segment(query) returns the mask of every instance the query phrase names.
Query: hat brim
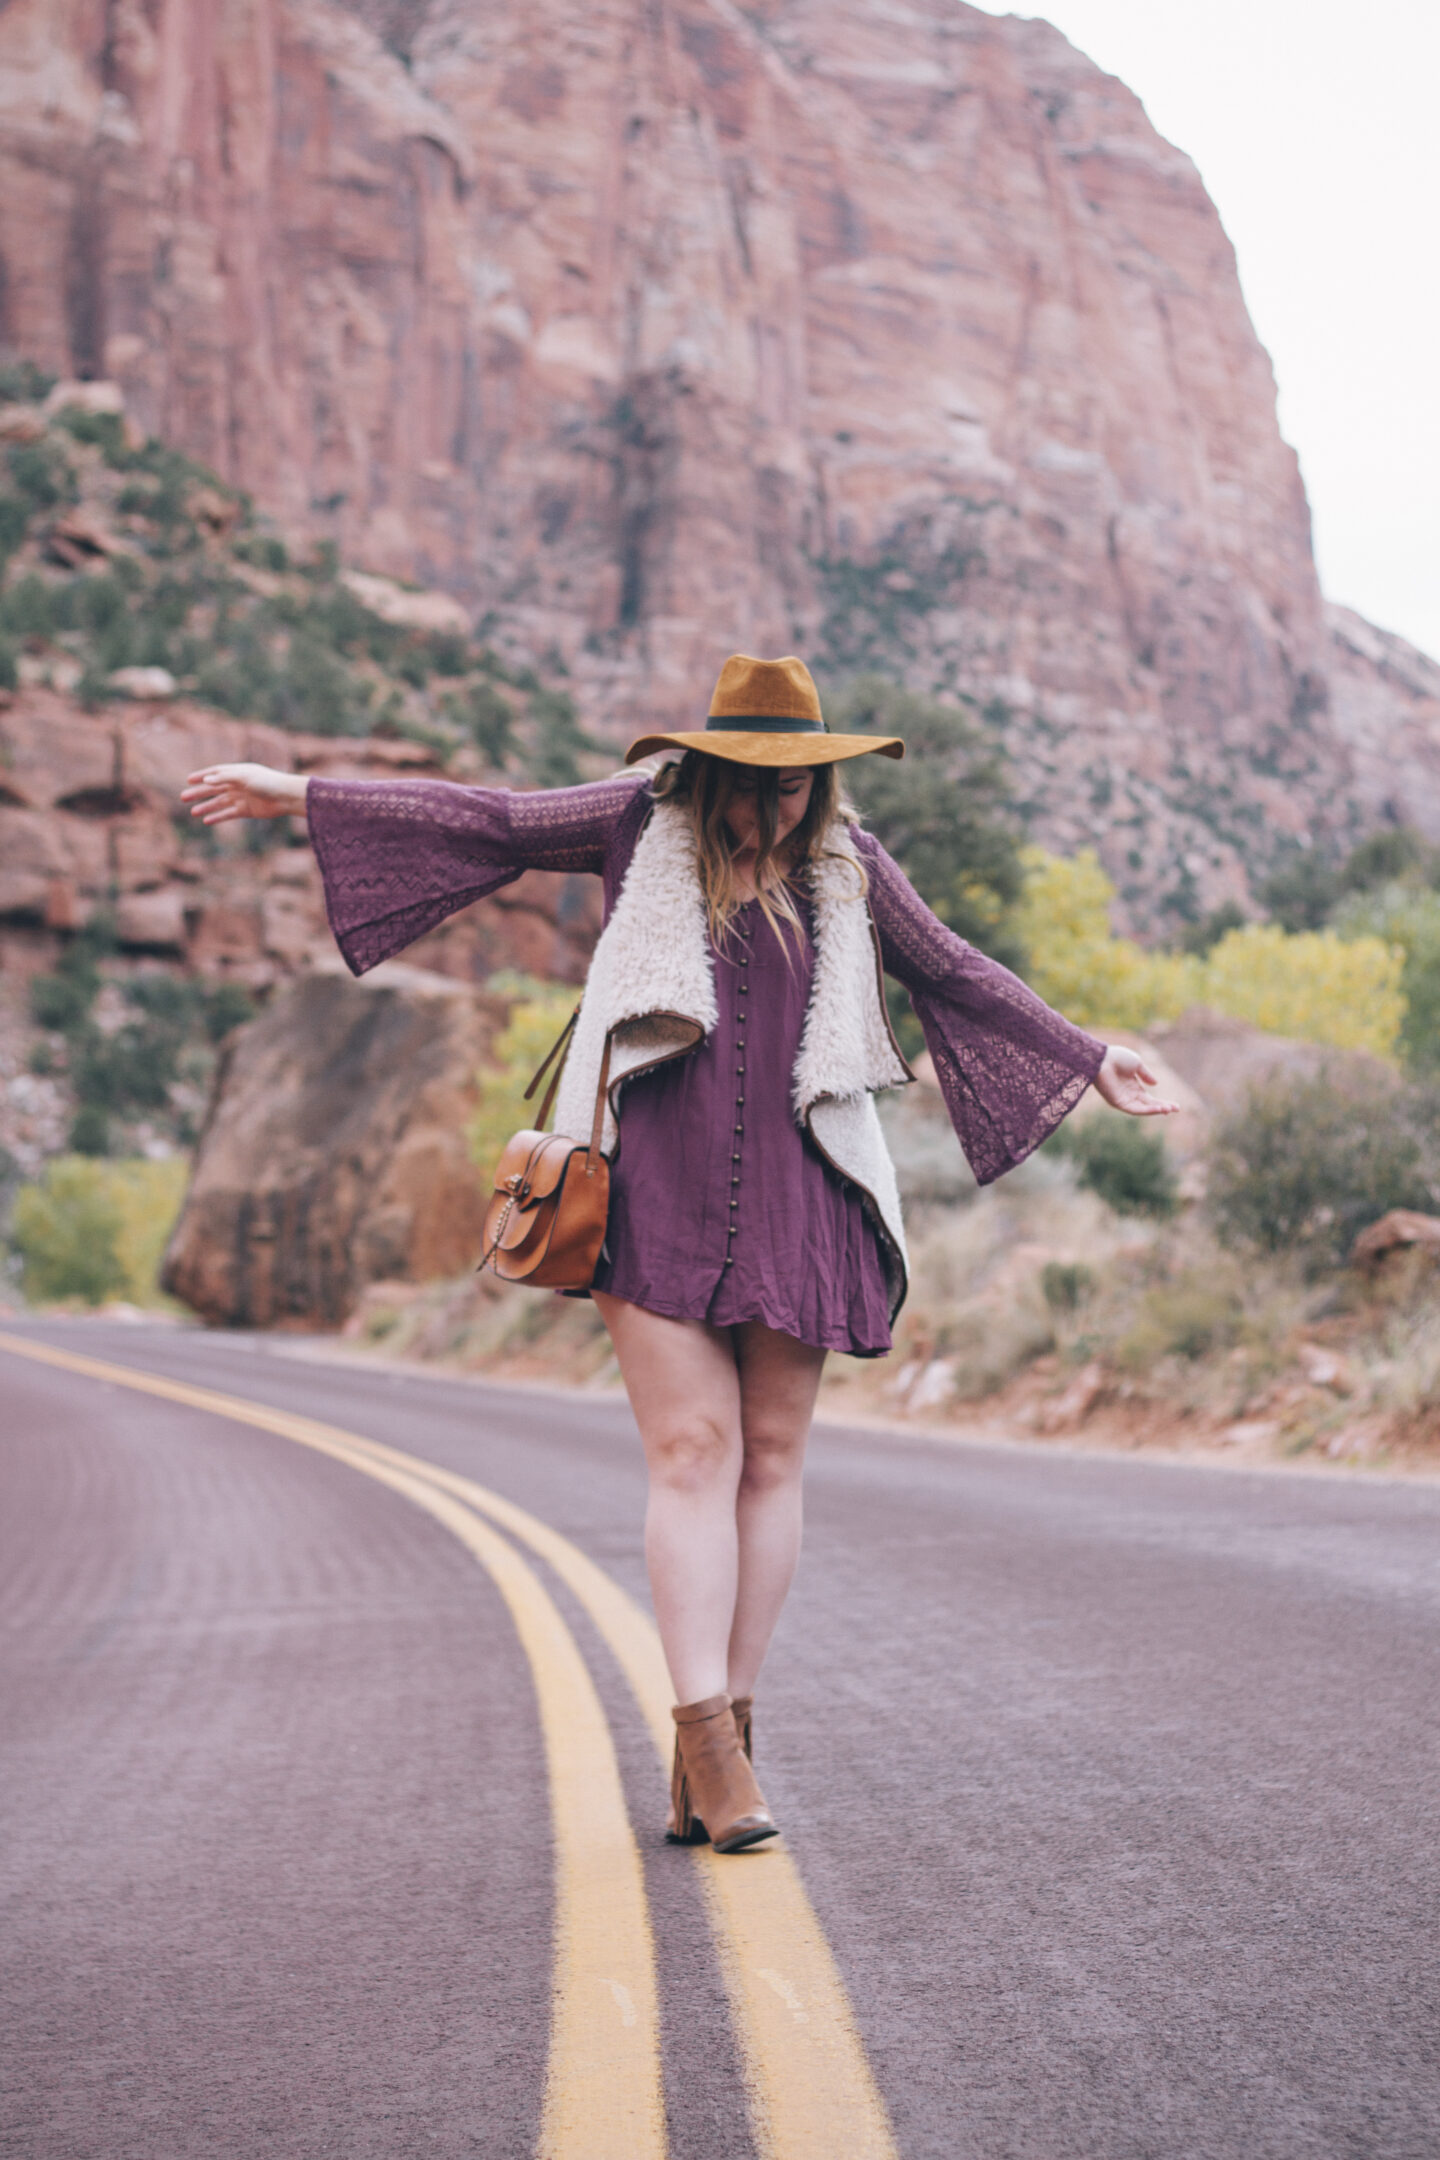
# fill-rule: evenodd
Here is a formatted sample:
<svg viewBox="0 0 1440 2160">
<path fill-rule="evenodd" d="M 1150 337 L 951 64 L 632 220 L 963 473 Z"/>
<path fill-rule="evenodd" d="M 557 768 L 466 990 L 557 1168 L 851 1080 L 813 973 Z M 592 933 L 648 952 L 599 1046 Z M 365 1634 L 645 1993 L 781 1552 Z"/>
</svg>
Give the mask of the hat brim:
<svg viewBox="0 0 1440 2160">
<path fill-rule="evenodd" d="M 740 764 L 777 769 L 824 765 L 873 753 L 899 759 L 905 755 L 903 739 L 818 732 L 775 733 L 755 731 L 732 731 L 713 728 L 707 731 L 658 733 L 640 737 L 629 746 L 624 759 L 627 766 L 671 746 L 684 751 L 695 750 Z"/>
</svg>

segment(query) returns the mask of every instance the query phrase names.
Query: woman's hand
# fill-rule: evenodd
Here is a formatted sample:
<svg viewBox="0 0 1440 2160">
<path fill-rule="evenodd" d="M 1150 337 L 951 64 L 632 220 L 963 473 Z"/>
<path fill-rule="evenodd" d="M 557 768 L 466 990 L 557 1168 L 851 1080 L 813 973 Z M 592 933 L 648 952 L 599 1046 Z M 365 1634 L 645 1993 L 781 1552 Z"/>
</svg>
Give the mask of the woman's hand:
<svg viewBox="0 0 1440 2160">
<path fill-rule="evenodd" d="M 219 764 L 191 774 L 180 798 L 191 805 L 191 815 L 208 825 L 243 819 L 267 819 L 304 813 L 308 782 L 305 776 L 283 772 L 255 763 Z"/>
<path fill-rule="evenodd" d="M 1148 1093 L 1158 1085 L 1156 1076 L 1147 1066 L 1138 1052 L 1120 1045 L 1110 1045 L 1094 1084 L 1097 1091 L 1113 1108 L 1134 1116 L 1168 1115 L 1178 1112 L 1180 1104 Z"/>
</svg>

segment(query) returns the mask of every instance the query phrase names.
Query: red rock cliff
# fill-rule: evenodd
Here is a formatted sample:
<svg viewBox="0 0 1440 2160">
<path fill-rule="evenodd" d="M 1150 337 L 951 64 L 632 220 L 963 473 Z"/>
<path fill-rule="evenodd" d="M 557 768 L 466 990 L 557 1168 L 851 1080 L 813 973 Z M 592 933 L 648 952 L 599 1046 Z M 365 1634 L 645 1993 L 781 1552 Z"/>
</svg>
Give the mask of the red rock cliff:
<svg viewBox="0 0 1440 2160">
<path fill-rule="evenodd" d="M 49 366 L 119 378 L 137 417 L 250 489 L 288 528 L 333 535 L 351 560 L 450 587 L 530 652 L 559 647 L 597 724 L 693 712 L 725 649 L 801 650 L 837 674 L 878 663 L 987 707 L 1052 843 L 1098 842 L 1137 912 L 1214 903 L 1265 862 L 1280 835 L 1345 834 L 1395 809 L 1440 833 L 1440 709 L 1433 676 L 1325 623 L 1296 461 L 1277 431 L 1271 370 L 1246 316 L 1228 243 L 1191 162 L 1156 136 L 1137 100 L 1046 25 L 926 0 L 900 13 L 874 0 L 548 0 L 481 8 L 466 0 L 12 0 L 0 18 L 0 338 Z M 1392 707 L 1405 736 L 1405 802 L 1394 803 L 1383 747 Z"/>
</svg>

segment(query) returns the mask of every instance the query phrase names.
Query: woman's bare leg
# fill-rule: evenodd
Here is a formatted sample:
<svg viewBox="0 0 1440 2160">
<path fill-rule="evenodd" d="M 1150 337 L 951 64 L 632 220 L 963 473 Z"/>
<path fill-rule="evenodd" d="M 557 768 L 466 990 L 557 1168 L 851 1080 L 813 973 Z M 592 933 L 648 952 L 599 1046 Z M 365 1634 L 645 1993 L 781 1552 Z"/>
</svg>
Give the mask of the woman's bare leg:
<svg viewBox="0 0 1440 2160">
<path fill-rule="evenodd" d="M 801 1535 L 801 1480 L 805 1446 L 825 1353 L 754 1322 L 729 1330 L 660 1316 L 603 1292 L 594 1296 L 611 1337 L 646 1451 L 650 1480 L 646 1525 L 646 1552 L 654 1604 L 677 1702 L 695 1702 L 721 1692 L 751 1694 L 795 1571 Z"/>
<path fill-rule="evenodd" d="M 804 1452 L 826 1353 L 755 1322 L 733 1329 L 739 1375 L 743 1463 L 737 1496 L 738 1568 L 737 1596 L 729 1644 L 727 1689 L 734 1697 L 751 1695 L 796 1569 L 802 1532 L 802 1479 Z"/>
<path fill-rule="evenodd" d="M 741 1392 L 731 1331 L 656 1315 L 604 1292 L 594 1298 L 609 1331 L 644 1445 L 649 1473 L 645 1545 L 654 1606 L 677 1703 L 689 1704 L 726 1691 L 728 1648 L 735 1616 L 738 1576 L 737 1496 L 743 1465 Z"/>
</svg>

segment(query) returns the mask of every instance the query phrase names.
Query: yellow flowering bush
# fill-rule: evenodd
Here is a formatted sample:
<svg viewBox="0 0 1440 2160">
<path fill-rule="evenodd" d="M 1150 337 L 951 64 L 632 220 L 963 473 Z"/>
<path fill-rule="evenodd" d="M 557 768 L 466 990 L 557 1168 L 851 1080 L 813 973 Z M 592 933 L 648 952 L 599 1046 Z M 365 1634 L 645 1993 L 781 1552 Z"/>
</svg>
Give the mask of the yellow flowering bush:
<svg viewBox="0 0 1440 2160">
<path fill-rule="evenodd" d="M 1033 848 L 1025 852 L 1026 887 L 1012 922 L 1030 954 L 1028 979 L 1041 996 L 1083 1027 L 1143 1029 L 1174 1018 L 1189 1005 L 1200 1003 L 1274 1033 L 1393 1057 L 1407 1007 L 1401 984 L 1403 951 L 1376 936 L 1340 937 L 1330 930 L 1290 935 L 1274 924 L 1250 924 L 1227 933 L 1206 957 L 1150 951 L 1112 934 L 1108 917 L 1114 888 L 1091 850 L 1065 860 Z"/>
<path fill-rule="evenodd" d="M 508 1139 L 520 1128 L 536 1125 L 547 1080 L 529 1103 L 524 1100 L 524 1089 L 576 1006 L 578 991 L 572 986 L 550 984 L 518 977 L 513 988 L 517 993 L 506 1026 L 494 1044 L 494 1065 L 478 1074 L 478 1104 L 466 1134 L 472 1158 L 486 1174 L 492 1171 Z"/>
<path fill-rule="evenodd" d="M 1035 847 L 1024 850 L 1025 892 L 1011 920 L 1029 955 L 1028 980 L 1044 999 L 1082 1027 L 1117 1026 L 1139 1030 L 1174 1017 L 1201 998 L 1202 963 L 1190 956 L 1153 952 L 1112 934 L 1109 916 L 1114 887 L 1091 849 L 1070 858 L 1054 857 Z"/>
<path fill-rule="evenodd" d="M 1204 1003 L 1270 1032 L 1391 1058 L 1407 1011 L 1401 981 L 1404 951 L 1371 935 L 1345 940 L 1329 930 L 1288 934 L 1276 924 L 1251 924 L 1226 934 L 1204 961 Z"/>
</svg>

